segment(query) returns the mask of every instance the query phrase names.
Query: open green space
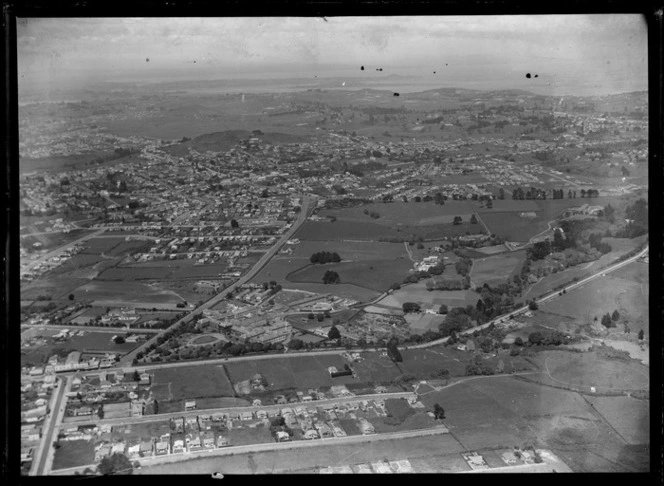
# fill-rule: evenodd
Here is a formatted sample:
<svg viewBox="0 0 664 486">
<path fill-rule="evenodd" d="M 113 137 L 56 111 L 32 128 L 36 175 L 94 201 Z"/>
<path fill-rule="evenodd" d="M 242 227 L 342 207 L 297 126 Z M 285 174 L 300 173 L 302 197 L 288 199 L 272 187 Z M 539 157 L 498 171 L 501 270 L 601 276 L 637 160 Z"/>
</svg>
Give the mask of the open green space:
<svg viewBox="0 0 664 486">
<path fill-rule="evenodd" d="M 614 323 L 619 326 L 626 322 L 632 331 L 643 329 L 647 331 L 649 319 L 648 313 L 649 299 L 649 285 L 622 278 L 615 278 L 612 272 L 605 276 L 601 276 L 587 283 L 582 286 L 550 300 L 540 305 L 543 311 L 589 322 L 593 321 L 596 315 L 599 319 L 606 313 L 612 314 L 616 309 L 620 315 L 619 320 Z"/>
<path fill-rule="evenodd" d="M 649 369 L 639 362 L 628 358 L 608 358 L 599 351 L 581 352 L 576 352 L 560 350 L 539 352 L 535 359 L 545 373 L 537 375 L 529 375 L 527 379 L 541 383 L 556 386 L 568 387 L 589 392 L 591 387 L 595 387 L 598 393 L 626 390 L 640 390 L 649 389 Z"/>
<path fill-rule="evenodd" d="M 461 443 L 468 449 L 521 446 L 527 441 L 535 440 L 545 444 L 549 438 L 565 432 L 566 428 L 573 426 L 578 429 L 596 434 L 600 422 L 584 399 L 576 393 L 541 386 L 511 377 L 481 377 L 471 378 L 436 392 L 422 396 L 421 401 L 430 409 L 436 402 L 444 408 L 446 417 L 444 423 Z M 558 428 L 552 427 L 557 422 Z"/>
<path fill-rule="evenodd" d="M 647 400 L 642 400 L 626 396 L 617 396 L 609 397 L 596 396 L 587 398 L 594 407 L 629 444 L 650 444 L 650 402 Z"/>
<path fill-rule="evenodd" d="M 471 280 L 475 287 L 484 285 L 485 283 L 491 286 L 505 283 L 514 273 L 519 272 L 522 264 L 527 256 L 525 251 L 520 250 L 504 254 L 481 259 L 474 260 L 470 273 Z"/>
<path fill-rule="evenodd" d="M 81 441 L 58 441 L 59 447 L 55 451 L 52 468 L 54 470 L 64 469 L 73 467 L 89 465 L 94 463 L 94 444 L 90 441 Z"/>
<path fill-rule="evenodd" d="M 444 303 L 450 307 L 464 307 L 468 305 L 475 305 L 477 302 L 477 294 L 471 290 L 460 290 L 450 291 L 434 290 L 430 291 L 426 289 L 426 284 L 424 280 L 417 283 L 407 285 L 396 291 L 384 298 L 378 304 L 401 309 L 404 302 L 414 302 L 427 305 L 439 306 Z"/>
<path fill-rule="evenodd" d="M 153 393 L 158 400 L 169 401 L 210 397 L 234 397 L 233 388 L 227 377 L 222 365 L 199 365 L 197 366 L 190 366 L 163 368 L 155 369 L 152 388 Z"/>
<path fill-rule="evenodd" d="M 274 391 L 285 389 L 296 389 L 301 390 L 307 388 L 327 387 L 338 384 L 354 383 L 355 379 L 351 376 L 331 378 L 327 370 L 328 366 L 335 366 L 338 370 L 342 370 L 346 361 L 338 355 L 330 355 L 308 356 L 304 355 L 290 358 L 269 359 L 250 361 L 229 362 L 226 366 L 230 377 L 233 383 L 251 379 L 255 374 L 259 373 L 265 377 L 268 383 L 268 389 Z"/>
<path fill-rule="evenodd" d="M 142 283 L 127 281 L 105 281 L 95 280 L 84 284 L 72 291 L 76 299 L 94 300 L 102 302 L 115 301 L 133 303 L 144 303 L 147 308 L 153 303 L 157 304 L 170 303 L 180 303 L 182 300 L 178 295 L 171 291 L 164 291 Z"/>
<path fill-rule="evenodd" d="M 290 274 L 287 278 L 290 282 L 309 283 L 322 283 L 324 274 L 329 270 L 337 272 L 342 283 L 347 283 L 381 292 L 388 290 L 392 283 L 401 281 L 412 267 L 410 260 L 401 258 L 394 260 L 376 260 L 361 262 L 347 262 L 319 265 L 310 265 L 303 269 Z"/>
<path fill-rule="evenodd" d="M 393 226 L 388 226 L 376 223 L 367 215 L 367 222 L 339 220 L 332 222 L 307 221 L 295 235 L 302 240 L 315 240 L 322 241 L 345 240 L 386 241 L 391 239 L 402 240 L 421 238 L 428 240 L 472 234 L 486 233 L 482 224 L 471 224 L 468 220 L 456 225 L 449 223 L 433 224 L 425 226 L 400 224 Z"/>
<path fill-rule="evenodd" d="M 438 205 L 433 202 L 414 202 L 373 203 L 351 208 L 335 209 L 324 209 L 319 212 L 320 217 L 336 216 L 339 221 L 372 222 L 383 225 L 405 225 L 409 226 L 416 225 L 430 225 L 444 223 L 452 223 L 454 216 L 460 216 L 466 221 L 475 210 L 472 202 L 447 200 L 444 205 Z M 373 212 L 379 214 L 380 218 L 373 220 L 369 215 Z M 365 214 L 365 209 L 369 214 Z"/>
</svg>

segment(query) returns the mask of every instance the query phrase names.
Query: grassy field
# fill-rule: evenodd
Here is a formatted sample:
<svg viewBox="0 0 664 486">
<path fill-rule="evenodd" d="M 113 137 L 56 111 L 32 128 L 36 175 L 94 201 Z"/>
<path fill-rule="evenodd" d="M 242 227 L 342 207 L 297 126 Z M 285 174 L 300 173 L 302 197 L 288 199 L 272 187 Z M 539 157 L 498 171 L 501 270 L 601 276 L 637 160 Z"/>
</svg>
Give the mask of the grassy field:
<svg viewBox="0 0 664 486">
<path fill-rule="evenodd" d="M 649 401 L 641 400 L 625 396 L 617 397 L 591 397 L 587 399 L 594 407 L 629 444 L 650 444 L 650 405 Z"/>
<path fill-rule="evenodd" d="M 477 294 L 473 291 L 469 290 L 439 291 L 435 290 L 431 291 L 427 291 L 425 280 L 420 282 L 406 286 L 394 292 L 380 301 L 379 304 L 400 309 L 405 302 L 416 302 L 422 304 L 441 306 L 441 304 L 445 304 L 451 307 L 464 307 L 470 304 L 475 305 L 477 301 Z"/>
<path fill-rule="evenodd" d="M 459 225 L 449 224 L 434 224 L 423 226 L 402 224 L 391 226 L 376 223 L 374 219 L 367 216 L 366 222 L 339 220 L 333 223 L 307 221 L 295 235 L 302 240 L 330 241 L 347 240 L 378 241 L 382 238 L 401 238 L 405 239 L 422 237 L 423 239 L 428 240 L 471 234 L 484 233 L 484 227 L 480 224 L 471 224 L 467 219 Z"/>
<path fill-rule="evenodd" d="M 90 441 L 84 441 L 59 441 L 60 447 L 56 449 L 53 461 L 52 469 L 56 470 L 92 464 L 94 463 L 94 444 Z"/>
<path fill-rule="evenodd" d="M 197 366 L 155 369 L 152 390 L 157 399 L 166 401 L 209 397 L 230 397 L 234 396 L 232 385 L 227 378 L 222 365 L 201 365 Z"/>
<path fill-rule="evenodd" d="M 503 238 L 507 241 L 518 242 L 528 242 L 530 238 L 547 229 L 549 220 L 545 220 L 539 217 L 531 218 L 521 217 L 518 212 L 499 212 L 491 213 L 481 213 L 481 219 L 487 226 L 492 233 Z"/>
<path fill-rule="evenodd" d="M 391 284 L 402 281 L 412 267 L 410 260 L 401 258 L 394 260 L 374 260 L 363 262 L 348 262 L 320 265 L 312 265 L 291 274 L 286 279 L 292 282 L 307 283 L 322 283 L 324 274 L 329 270 L 338 272 L 342 283 L 347 283 L 381 292 L 388 290 Z"/>
<path fill-rule="evenodd" d="M 163 303 L 180 303 L 182 300 L 178 295 L 171 291 L 156 290 L 156 289 L 147 284 L 123 281 L 99 281 L 95 280 L 84 284 L 77 288 L 72 292 L 77 300 L 93 300 L 101 302 L 112 301 L 125 301 L 129 303 L 144 303 L 148 306 L 152 303 L 158 304 Z"/>
<path fill-rule="evenodd" d="M 339 221 L 370 222 L 389 226 L 396 225 L 428 225 L 446 223 L 452 223 L 454 216 L 461 216 L 464 220 L 468 220 L 474 211 L 474 207 L 470 202 L 462 201 L 446 201 L 445 205 L 437 205 L 432 202 L 409 203 L 397 202 L 387 204 L 373 203 L 358 207 L 338 209 L 327 209 L 319 211 L 319 216 L 325 217 L 334 215 Z M 379 214 L 380 218 L 372 220 L 369 215 L 364 213 L 365 210 Z"/>
<path fill-rule="evenodd" d="M 483 377 L 469 380 L 423 397 L 422 402 L 429 407 L 438 402 L 446 411 L 444 423 L 455 437 L 469 450 L 485 448 L 523 446 L 527 444 L 535 444 L 539 447 L 549 448 L 575 471 L 622 471 L 647 470 L 647 465 L 634 466 L 634 459 L 627 456 L 625 445 L 602 419 L 597 416 L 587 402 L 577 393 L 560 390 L 522 381 L 514 377 Z M 648 461 L 642 452 L 639 459 Z M 635 458 L 639 454 L 631 453 Z"/>
<path fill-rule="evenodd" d="M 258 443 L 271 443 L 275 441 L 270 432 L 269 427 L 262 426 L 258 426 L 254 428 L 234 428 L 230 430 L 226 434 L 230 444 L 234 446 L 257 444 Z"/>
<path fill-rule="evenodd" d="M 493 209 L 478 208 L 481 218 L 488 227 L 491 232 L 506 239 L 507 241 L 526 242 L 532 237 L 547 229 L 549 221 L 556 219 L 567 209 L 571 207 L 578 207 L 584 204 L 605 206 L 610 203 L 615 207 L 619 200 L 614 197 L 599 197 L 591 199 L 584 199 L 530 200 L 517 201 L 513 200 L 495 200 Z M 536 217 L 520 217 L 521 212 L 534 212 Z"/>
<path fill-rule="evenodd" d="M 609 273 L 604 277 L 600 277 L 574 290 L 550 300 L 541 305 L 541 309 L 546 312 L 590 322 L 596 316 L 601 319 L 602 315 L 618 310 L 620 317 L 616 324 L 620 325 L 626 321 L 631 330 L 638 332 L 641 328 L 647 333 L 649 321 L 648 311 L 649 287 L 647 283 L 638 283 L 631 279 L 613 277 L 613 273 Z M 647 272 L 647 267 L 643 264 L 635 263 L 631 265 L 642 265 L 642 271 Z M 631 269 L 627 271 L 637 272 Z"/>
<path fill-rule="evenodd" d="M 41 295 L 51 296 L 54 300 L 62 296 L 66 296 L 74 289 L 88 282 L 88 279 L 80 278 L 75 278 L 68 276 L 56 276 L 52 277 L 39 279 L 21 286 L 21 300 L 34 300 Z"/>
<path fill-rule="evenodd" d="M 322 273 L 319 283 L 295 282 L 287 280 L 286 276 L 297 269 L 309 264 L 309 256 L 296 258 L 283 256 L 278 256 L 272 259 L 258 274 L 251 282 L 260 283 L 267 281 L 274 280 L 287 289 L 298 290 L 322 294 L 329 293 L 345 298 L 348 298 L 359 301 L 368 301 L 380 294 L 378 291 L 348 283 L 342 274 L 339 275 L 343 283 L 332 285 L 326 285 L 322 283 Z"/>
<path fill-rule="evenodd" d="M 259 373 L 265 376 L 269 384 L 269 390 L 275 391 L 284 389 L 295 388 L 301 390 L 308 388 L 324 387 L 339 384 L 353 383 L 356 379 L 346 376 L 332 379 L 327 370 L 330 365 L 342 370 L 346 361 L 338 355 L 309 356 L 305 355 L 291 358 L 233 362 L 226 365 L 231 380 L 235 383 L 250 379 L 254 374 Z"/>
<path fill-rule="evenodd" d="M 525 258 L 525 251 L 520 250 L 502 255 L 479 259 L 474 260 L 471 268 L 470 275 L 473 286 L 481 286 L 486 283 L 492 286 L 504 283 L 510 278 L 512 274 L 519 271 Z"/>
<path fill-rule="evenodd" d="M 224 261 L 212 264 L 196 265 L 193 260 L 186 259 L 169 262 L 159 262 L 158 266 L 152 262 L 148 262 L 110 268 L 102 273 L 98 278 L 102 280 L 121 280 L 125 281 L 130 280 L 153 279 L 176 279 L 196 278 L 217 277 L 222 273 L 227 271 L 228 265 Z"/>
<path fill-rule="evenodd" d="M 539 363 L 545 373 L 538 375 L 530 375 L 529 379 L 556 386 L 571 387 L 589 391 L 590 387 L 594 387 L 600 392 L 626 390 L 649 389 L 649 369 L 635 360 L 607 359 L 596 351 L 580 353 L 560 350 L 562 351 L 544 351 L 538 354 L 535 361 Z"/>
<path fill-rule="evenodd" d="M 343 261 L 362 261 L 392 259 L 396 259 L 400 257 L 408 258 L 408 254 L 403 243 L 372 242 L 358 241 L 322 241 L 302 240 L 301 243 L 294 247 L 294 251 L 290 258 L 295 259 L 300 258 L 307 258 L 307 263 L 312 254 L 322 251 L 337 252 Z"/>
</svg>

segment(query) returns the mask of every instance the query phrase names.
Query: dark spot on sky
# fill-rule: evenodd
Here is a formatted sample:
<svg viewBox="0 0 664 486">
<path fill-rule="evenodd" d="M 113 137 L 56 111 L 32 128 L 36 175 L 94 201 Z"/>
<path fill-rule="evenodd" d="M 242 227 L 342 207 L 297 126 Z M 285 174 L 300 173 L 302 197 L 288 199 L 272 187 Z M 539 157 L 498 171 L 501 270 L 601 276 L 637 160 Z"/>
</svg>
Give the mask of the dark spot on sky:
<svg viewBox="0 0 664 486">
<path fill-rule="evenodd" d="M 448 66 L 447 62 L 445 65 Z"/>
<path fill-rule="evenodd" d="M 538 78 L 538 75 L 536 74 L 535 73 L 534 78 Z"/>
<path fill-rule="evenodd" d="M 146 62 L 149 62 L 151 60 L 148 58 L 146 58 Z"/>
<path fill-rule="evenodd" d="M 526 73 L 526 78 L 530 79 L 531 78 L 531 74 L 530 73 Z"/>
<path fill-rule="evenodd" d="M 392 95 L 396 97 L 400 96 L 398 92 L 397 94 L 396 92 Z"/>
<path fill-rule="evenodd" d="M 381 68 L 376 68 L 376 71 L 383 71 L 383 69 Z"/>
<path fill-rule="evenodd" d="M 363 71 L 365 69 L 364 66 L 361 66 L 361 68 L 359 68 Z"/>
<path fill-rule="evenodd" d="M 436 71 L 433 71 L 433 74 L 436 74 Z"/>
</svg>

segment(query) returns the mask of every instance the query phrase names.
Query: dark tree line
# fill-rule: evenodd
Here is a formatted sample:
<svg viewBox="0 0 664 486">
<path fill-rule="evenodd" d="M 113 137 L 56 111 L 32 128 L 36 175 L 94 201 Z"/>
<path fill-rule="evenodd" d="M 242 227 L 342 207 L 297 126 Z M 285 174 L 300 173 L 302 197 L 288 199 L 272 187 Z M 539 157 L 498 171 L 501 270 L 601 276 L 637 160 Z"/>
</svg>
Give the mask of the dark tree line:
<svg viewBox="0 0 664 486">
<path fill-rule="evenodd" d="M 337 263 L 341 261 L 341 258 L 339 254 L 335 252 L 321 251 L 311 255 L 310 260 L 311 264 L 316 264 Z"/>
</svg>

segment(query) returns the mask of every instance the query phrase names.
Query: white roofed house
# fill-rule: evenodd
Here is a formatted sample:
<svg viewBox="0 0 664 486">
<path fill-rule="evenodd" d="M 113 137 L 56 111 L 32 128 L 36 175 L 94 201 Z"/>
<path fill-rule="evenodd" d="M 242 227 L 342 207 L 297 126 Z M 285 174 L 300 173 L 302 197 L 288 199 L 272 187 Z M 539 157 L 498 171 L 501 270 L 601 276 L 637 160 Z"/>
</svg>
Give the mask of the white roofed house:
<svg viewBox="0 0 664 486">
<path fill-rule="evenodd" d="M 374 426 L 367 420 L 363 418 L 358 418 L 358 424 L 361 431 L 363 435 L 374 434 L 375 432 Z"/>
<path fill-rule="evenodd" d="M 309 429 L 304 432 L 304 438 L 308 440 L 317 439 L 319 438 L 319 434 L 318 433 L 315 429 Z"/>
</svg>

